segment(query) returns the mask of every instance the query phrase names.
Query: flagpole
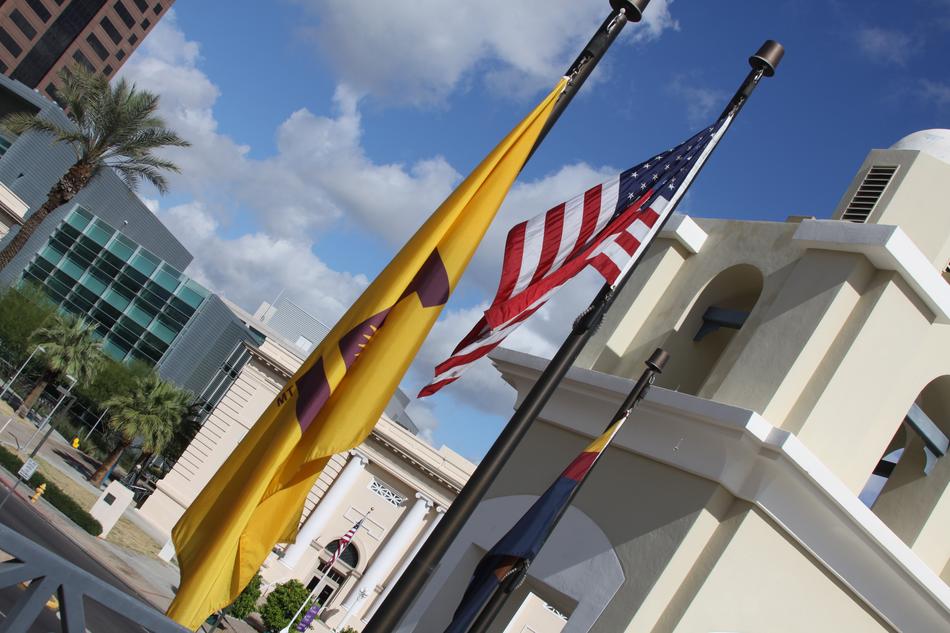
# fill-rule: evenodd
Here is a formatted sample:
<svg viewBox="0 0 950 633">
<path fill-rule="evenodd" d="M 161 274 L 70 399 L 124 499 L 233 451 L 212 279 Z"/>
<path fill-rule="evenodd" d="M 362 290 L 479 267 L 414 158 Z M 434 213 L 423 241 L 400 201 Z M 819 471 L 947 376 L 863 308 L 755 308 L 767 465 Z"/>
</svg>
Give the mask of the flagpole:
<svg viewBox="0 0 950 633">
<path fill-rule="evenodd" d="M 409 608 L 438 563 L 485 495 L 586 344 L 598 328 L 605 314 L 642 260 L 642 255 L 632 263 L 614 285 L 605 284 L 586 310 L 576 320 L 572 330 L 448 510 L 439 525 L 432 533 L 367 626 L 363 633 L 390 633 Z M 782 45 L 769 39 L 749 60 L 751 70 L 719 118 L 727 118 L 726 123 L 710 144 L 703 156 L 697 161 L 688 179 L 681 187 L 679 196 L 670 201 L 666 217 L 654 227 L 654 232 L 659 232 L 671 216 L 676 206 L 702 168 L 728 127 L 741 110 L 762 78 L 772 76 L 784 53 Z"/>
<path fill-rule="evenodd" d="M 349 548 L 350 542 L 347 542 L 343 550 L 338 550 L 331 558 L 323 575 L 299 607 L 285 628 L 280 630 L 278 633 L 289 633 L 291 627 L 294 627 L 294 623 L 301 613 L 307 604 L 322 587 L 332 568 L 332 566 L 345 549 Z M 358 521 L 362 522 L 375 510 L 372 506 L 367 513 Z M 318 617 L 323 608 L 323 603 L 318 608 L 314 618 Z"/>
<path fill-rule="evenodd" d="M 645 397 L 657 374 L 662 372 L 670 356 L 665 350 L 658 348 L 645 363 L 647 367 L 602 433 L 605 433 L 618 422 L 620 423 L 608 440 L 606 445 L 594 462 L 571 492 L 567 500 L 549 524 L 541 542 L 542 548 L 568 509 L 620 429 L 627 421 L 636 405 Z M 485 633 L 513 592 L 520 586 L 527 574 L 530 562 L 522 560 L 496 588 L 478 616 L 469 628 L 467 633 Z"/>
<path fill-rule="evenodd" d="M 612 10 L 591 39 L 569 68 L 565 75 L 570 80 L 553 107 L 552 112 L 538 136 L 525 162 L 527 163 L 541 144 L 619 34 L 627 22 L 640 22 L 644 11 L 652 0 L 609 0 Z"/>
<path fill-rule="evenodd" d="M 364 629 L 364 633 L 388 633 L 392 631 L 407 610 L 450 543 L 455 537 L 487 490 L 487 486 L 474 490 L 472 509 L 460 508 L 448 529 L 442 529 L 442 536 L 436 538 L 441 528 L 441 522 L 417 554 Z M 527 157 L 525 163 L 531 158 L 621 31 L 628 22 L 640 22 L 644 11 L 652 0 L 608 0 L 612 10 L 567 71 L 568 83 L 556 102 L 549 117 Z M 451 506 L 441 521 L 449 519 L 452 512 Z M 489 482 L 493 481 L 499 469 L 494 469 Z M 458 505 L 459 497 L 452 505 Z M 510 456 L 510 450 L 504 457 Z"/>
</svg>

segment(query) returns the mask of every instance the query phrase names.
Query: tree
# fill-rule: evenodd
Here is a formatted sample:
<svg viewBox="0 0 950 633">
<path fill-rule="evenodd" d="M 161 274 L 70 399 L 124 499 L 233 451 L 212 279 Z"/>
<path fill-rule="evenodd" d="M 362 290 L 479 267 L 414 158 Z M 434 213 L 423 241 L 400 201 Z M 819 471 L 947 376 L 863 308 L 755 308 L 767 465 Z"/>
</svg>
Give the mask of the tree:
<svg viewBox="0 0 950 633">
<path fill-rule="evenodd" d="M 77 64 L 60 71 L 61 86 L 58 92 L 62 105 L 73 125 L 62 126 L 37 114 L 21 112 L 8 115 L 0 123 L 4 128 L 17 135 L 30 131 L 47 134 L 56 142 L 67 144 L 74 150 L 76 161 L 48 192 L 46 202 L 30 215 L 14 237 L 0 253 L 0 268 L 5 267 L 22 248 L 30 237 L 51 212 L 70 201 L 103 169 L 111 168 L 134 190 L 141 180 L 148 181 L 164 194 L 168 184 L 162 172 L 179 172 L 178 167 L 170 161 L 156 157 L 152 151 L 164 147 L 184 147 L 190 145 L 170 130 L 156 113 L 160 98 L 150 92 L 138 90 L 122 78 L 110 86 L 107 78 Z"/>
<path fill-rule="evenodd" d="M 259 612 L 266 628 L 270 631 L 279 631 L 290 623 L 291 618 L 309 596 L 309 590 L 295 578 L 287 582 L 277 585 L 273 591 L 269 594 Z M 301 616 L 307 610 L 305 609 L 301 612 Z"/>
<path fill-rule="evenodd" d="M 137 380 L 131 392 L 114 396 L 103 404 L 109 408 L 109 426 L 120 435 L 120 440 L 116 447 L 90 478 L 93 483 L 100 484 L 135 438 L 140 438 L 143 451 L 153 453 L 161 451 L 175 434 L 182 418 L 188 413 L 192 395 L 161 379 L 153 372 Z"/>
<path fill-rule="evenodd" d="M 50 383 L 66 375 L 72 376 L 79 383 L 85 383 L 94 376 L 102 359 L 101 344 L 93 335 L 95 326 L 82 320 L 66 316 L 58 316 L 49 326 L 36 330 L 32 341 L 44 348 L 43 358 L 46 368 L 39 380 L 20 406 L 18 414 L 22 416 L 33 407 L 39 397 Z"/>
<path fill-rule="evenodd" d="M 228 614 L 239 619 L 244 619 L 257 610 L 257 604 L 261 596 L 261 589 L 262 579 L 259 573 L 254 575 L 248 584 L 227 609 Z"/>
<path fill-rule="evenodd" d="M 74 392 L 83 403 L 101 411 L 105 409 L 105 401 L 117 395 L 128 394 L 133 390 L 137 381 L 145 376 L 154 372 L 153 368 L 145 362 L 135 359 L 125 363 L 114 360 L 104 355 L 97 372 L 93 379 L 75 388 Z"/>
<path fill-rule="evenodd" d="M 24 285 L 20 287 L 9 287 L 0 292 L 0 342 L 5 360 L 17 367 L 26 360 L 33 348 L 31 341 L 35 331 L 53 319 L 57 313 L 56 307 L 39 288 L 33 285 Z"/>
</svg>

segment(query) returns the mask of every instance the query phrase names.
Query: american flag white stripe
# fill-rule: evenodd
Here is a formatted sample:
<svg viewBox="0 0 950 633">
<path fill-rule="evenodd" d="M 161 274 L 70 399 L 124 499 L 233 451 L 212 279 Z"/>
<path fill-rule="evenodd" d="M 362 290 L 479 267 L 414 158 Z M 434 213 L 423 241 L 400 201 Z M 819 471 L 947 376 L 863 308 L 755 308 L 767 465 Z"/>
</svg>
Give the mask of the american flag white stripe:
<svg viewBox="0 0 950 633">
<path fill-rule="evenodd" d="M 338 541 L 336 550 L 327 564 L 327 568 L 332 567 L 342 554 L 347 548 L 362 524 L 364 519 L 360 519 L 357 523 L 352 526 Z"/>
<path fill-rule="evenodd" d="M 525 320 L 544 305 L 557 288 L 586 266 L 594 267 L 611 285 L 617 284 L 640 257 L 680 198 L 731 121 L 731 115 L 671 150 L 665 152 L 574 198 L 514 227 L 509 233 L 498 291 L 485 315 L 459 344 L 448 359 L 436 367 L 434 380 L 419 393 L 420 397 L 432 394 L 457 379 L 467 367 L 496 347 Z"/>
</svg>

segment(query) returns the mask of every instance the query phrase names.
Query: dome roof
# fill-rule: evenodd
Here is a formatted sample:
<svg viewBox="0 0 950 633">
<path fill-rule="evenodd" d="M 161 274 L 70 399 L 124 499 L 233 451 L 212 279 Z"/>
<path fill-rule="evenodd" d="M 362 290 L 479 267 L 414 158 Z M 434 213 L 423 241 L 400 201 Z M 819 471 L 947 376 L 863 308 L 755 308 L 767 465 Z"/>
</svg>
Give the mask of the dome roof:
<svg viewBox="0 0 950 633">
<path fill-rule="evenodd" d="M 905 137 L 893 145 L 890 149 L 901 150 L 917 150 L 928 154 L 950 165 L 950 129 L 932 129 L 913 133 Z"/>
</svg>

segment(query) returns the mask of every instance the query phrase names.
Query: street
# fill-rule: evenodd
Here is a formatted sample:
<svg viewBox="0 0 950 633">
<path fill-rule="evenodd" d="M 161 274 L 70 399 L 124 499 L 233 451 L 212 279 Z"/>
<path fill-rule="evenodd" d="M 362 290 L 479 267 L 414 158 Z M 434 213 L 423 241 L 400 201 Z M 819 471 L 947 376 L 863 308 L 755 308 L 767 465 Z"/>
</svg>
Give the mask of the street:
<svg viewBox="0 0 950 633">
<path fill-rule="evenodd" d="M 53 527 L 26 502 L 16 495 L 4 506 L 0 520 L 6 525 L 45 547 L 52 552 L 128 594 L 139 597 L 113 574 Z M 145 630 L 135 623 L 92 601 L 85 600 L 86 629 L 92 633 L 125 633 Z M 54 611 L 50 610 L 43 613 L 31 629 L 31 633 L 60 632 L 60 623 Z M 9 612 L 22 590 L 13 588 L 0 591 L 0 611 L 4 614 Z"/>
</svg>

